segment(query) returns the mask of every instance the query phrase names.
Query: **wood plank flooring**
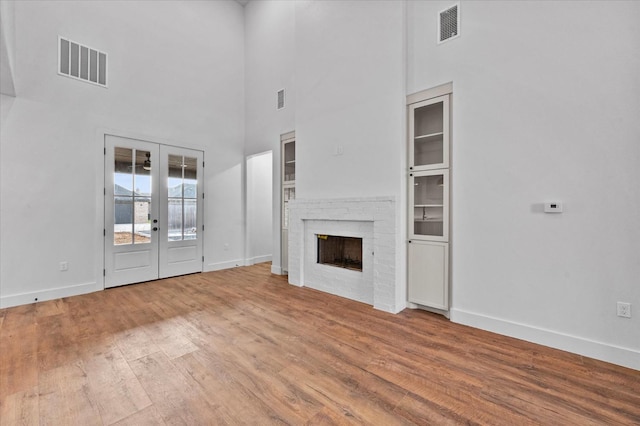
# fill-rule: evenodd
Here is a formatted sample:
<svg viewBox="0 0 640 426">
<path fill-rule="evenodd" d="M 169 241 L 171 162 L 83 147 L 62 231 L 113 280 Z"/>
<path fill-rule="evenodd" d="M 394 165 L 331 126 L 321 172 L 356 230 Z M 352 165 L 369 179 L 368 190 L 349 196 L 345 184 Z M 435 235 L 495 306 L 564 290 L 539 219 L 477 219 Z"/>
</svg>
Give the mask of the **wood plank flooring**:
<svg viewBox="0 0 640 426">
<path fill-rule="evenodd" d="M 640 372 L 452 323 L 437 315 L 409 310 L 393 316 L 366 305 L 308 289 L 288 285 L 285 278 L 269 274 L 269 263 L 194 275 L 107 290 L 91 294 L 0 310 L 0 425 L 239 425 L 304 424 L 433 425 L 640 425 Z"/>
</svg>

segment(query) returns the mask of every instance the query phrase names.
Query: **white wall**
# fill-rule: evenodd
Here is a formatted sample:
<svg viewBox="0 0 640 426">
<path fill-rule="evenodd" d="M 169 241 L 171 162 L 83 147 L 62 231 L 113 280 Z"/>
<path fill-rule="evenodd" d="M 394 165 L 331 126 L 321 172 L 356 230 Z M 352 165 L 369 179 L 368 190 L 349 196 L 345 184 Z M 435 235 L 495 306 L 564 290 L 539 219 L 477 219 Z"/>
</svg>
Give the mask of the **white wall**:
<svg viewBox="0 0 640 426">
<path fill-rule="evenodd" d="M 246 204 L 246 233 L 247 237 L 246 248 L 246 263 L 250 265 L 256 263 L 271 261 L 273 245 L 273 222 L 272 218 L 273 206 L 272 182 L 273 172 L 273 156 L 271 151 L 247 157 L 246 194 L 247 199 Z"/>
<path fill-rule="evenodd" d="M 391 1 L 364 2 L 360 1 L 310 1 L 296 3 L 295 55 L 297 164 L 296 197 L 311 199 L 400 195 L 401 160 L 405 148 L 404 127 L 403 7 L 401 2 Z M 335 155 L 336 147 L 342 147 L 343 155 Z"/>
<path fill-rule="evenodd" d="M 294 82 L 294 43 L 295 1 L 252 1 L 245 8 L 245 56 L 246 124 L 245 155 L 251 155 L 267 151 L 273 151 L 273 191 L 272 230 L 274 237 L 272 247 L 272 272 L 281 273 L 280 219 L 281 209 L 281 156 L 280 135 L 295 130 L 295 94 L 296 88 Z M 276 110 L 277 92 L 285 88 L 286 99 L 285 109 Z"/>
<path fill-rule="evenodd" d="M 17 98 L 1 97 L 2 115 L 0 146 L 1 218 L 0 302 L 2 306 L 102 289 L 103 167 L 103 132 L 113 132 L 158 142 L 175 144 L 205 150 L 206 229 L 205 234 L 205 269 L 215 269 L 242 263 L 244 256 L 243 221 L 244 57 L 243 8 L 235 2 L 190 2 L 31 1 L 15 3 L 15 47 L 14 80 Z M 108 89 L 57 75 L 57 40 L 58 34 L 109 53 Z M 69 271 L 58 272 L 58 262 L 69 261 Z"/>
<path fill-rule="evenodd" d="M 454 86 L 453 113 L 453 320 L 640 369 L 640 314 L 628 319 L 616 317 L 616 301 L 627 301 L 640 308 L 640 143 L 640 28 L 640 3 L 631 2 L 557 2 L 461 2 L 461 37 L 441 45 L 436 45 L 436 14 L 452 2 L 408 2 L 408 94 L 453 80 Z M 541 203 L 551 200 L 563 201 L 565 213 L 558 215 L 543 214 Z"/>
</svg>

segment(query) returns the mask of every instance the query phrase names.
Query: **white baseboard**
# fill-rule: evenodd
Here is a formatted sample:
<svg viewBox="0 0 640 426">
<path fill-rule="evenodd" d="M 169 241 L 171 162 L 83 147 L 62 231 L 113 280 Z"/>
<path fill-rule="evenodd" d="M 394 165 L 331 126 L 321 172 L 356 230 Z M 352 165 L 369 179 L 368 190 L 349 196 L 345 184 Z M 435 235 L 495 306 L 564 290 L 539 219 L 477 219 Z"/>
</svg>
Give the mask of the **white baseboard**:
<svg viewBox="0 0 640 426">
<path fill-rule="evenodd" d="M 268 262 L 272 261 L 272 255 L 264 255 L 262 256 L 257 256 L 252 258 L 248 258 L 246 261 L 246 265 L 248 266 L 260 263 Z"/>
<path fill-rule="evenodd" d="M 271 269 L 271 273 L 273 274 L 280 275 L 284 275 L 282 270 L 281 266 L 272 264 Z"/>
<path fill-rule="evenodd" d="M 94 292 L 102 289 L 97 287 L 96 281 L 95 282 L 87 283 L 36 291 L 0 297 L 0 308 L 5 308 L 22 305 L 40 302 L 79 295 Z"/>
<path fill-rule="evenodd" d="M 234 260 L 216 263 L 211 263 L 206 265 L 203 271 L 204 272 L 218 271 L 219 270 L 228 269 L 241 266 L 245 266 L 245 259 L 238 259 Z"/>
<path fill-rule="evenodd" d="M 393 314 L 396 314 L 402 310 L 403 309 L 398 310 L 397 307 L 390 305 L 384 304 L 386 305 L 375 305 L 374 303 L 373 307 L 374 309 Z"/>
<path fill-rule="evenodd" d="M 634 369 L 640 370 L 640 351 L 595 341 L 562 333 L 555 331 L 518 323 L 458 309 L 451 309 L 451 321 L 457 323 L 504 335 L 558 349 Z"/>
</svg>

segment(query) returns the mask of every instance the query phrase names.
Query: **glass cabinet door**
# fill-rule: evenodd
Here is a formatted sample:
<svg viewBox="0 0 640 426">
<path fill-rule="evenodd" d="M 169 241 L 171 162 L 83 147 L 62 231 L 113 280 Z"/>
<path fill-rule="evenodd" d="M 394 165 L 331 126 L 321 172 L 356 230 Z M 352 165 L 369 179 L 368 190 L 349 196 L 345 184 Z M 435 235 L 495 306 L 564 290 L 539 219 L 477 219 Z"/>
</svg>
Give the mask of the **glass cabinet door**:
<svg viewBox="0 0 640 426">
<path fill-rule="evenodd" d="M 410 170 L 422 170 L 448 167 L 449 159 L 448 139 L 449 135 L 449 105 L 448 96 L 443 96 L 411 105 L 410 112 L 410 154 L 409 162 Z"/>
<path fill-rule="evenodd" d="M 289 216 L 289 202 L 295 199 L 296 155 L 296 150 L 295 131 L 280 135 L 281 145 L 281 166 L 282 188 L 281 211 L 281 270 L 283 274 L 287 274 L 288 270 L 288 238 Z"/>
<path fill-rule="evenodd" d="M 295 180 L 295 141 L 284 143 L 283 150 L 283 183 L 293 183 Z"/>
<path fill-rule="evenodd" d="M 435 170 L 426 172 L 416 172 L 410 174 L 410 200 L 413 211 L 411 233 L 410 238 L 427 240 L 444 241 L 448 241 L 448 211 L 449 175 L 448 170 Z"/>
<path fill-rule="evenodd" d="M 289 223 L 289 201 L 295 199 L 295 187 L 291 186 L 286 186 L 288 187 L 283 187 L 283 204 L 282 225 L 282 229 L 284 230 L 288 229 Z"/>
</svg>

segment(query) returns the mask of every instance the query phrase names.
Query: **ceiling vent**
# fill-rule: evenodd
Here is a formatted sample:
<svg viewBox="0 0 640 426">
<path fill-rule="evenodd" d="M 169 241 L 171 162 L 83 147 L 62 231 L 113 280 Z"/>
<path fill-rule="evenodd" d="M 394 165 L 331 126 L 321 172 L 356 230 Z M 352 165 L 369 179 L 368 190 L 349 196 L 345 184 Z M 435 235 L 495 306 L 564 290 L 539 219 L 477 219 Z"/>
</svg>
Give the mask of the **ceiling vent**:
<svg viewBox="0 0 640 426">
<path fill-rule="evenodd" d="M 277 92 L 277 109 L 279 110 L 284 108 L 285 106 L 285 91 L 286 90 L 282 89 Z"/>
<path fill-rule="evenodd" d="M 63 37 L 59 37 L 59 54 L 58 73 L 62 75 L 97 85 L 107 87 L 107 54 L 72 41 Z"/>
<path fill-rule="evenodd" d="M 459 4 L 456 4 L 444 10 L 439 13 L 438 24 L 438 44 L 459 37 L 460 21 Z"/>
</svg>

